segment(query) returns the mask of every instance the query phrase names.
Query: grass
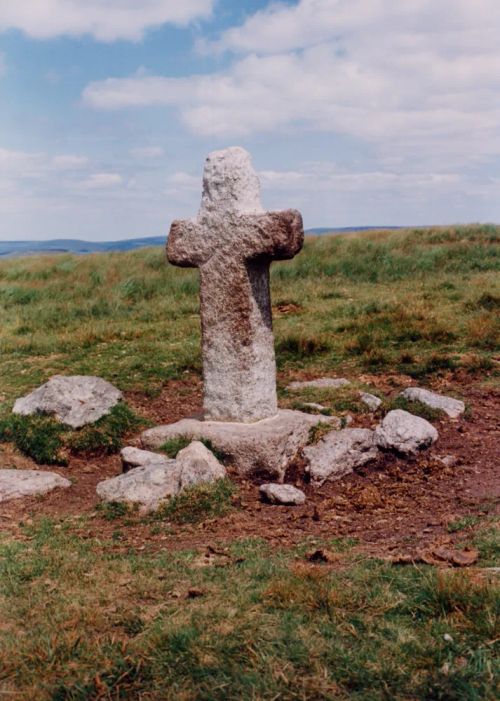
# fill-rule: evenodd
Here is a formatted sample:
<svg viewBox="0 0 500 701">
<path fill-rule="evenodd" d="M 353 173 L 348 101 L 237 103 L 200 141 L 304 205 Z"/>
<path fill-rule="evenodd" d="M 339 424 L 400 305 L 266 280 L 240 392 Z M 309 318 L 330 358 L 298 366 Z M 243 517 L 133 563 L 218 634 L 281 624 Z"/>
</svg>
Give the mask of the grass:
<svg viewBox="0 0 500 701">
<path fill-rule="evenodd" d="M 92 425 L 86 426 L 78 430 L 73 430 L 47 415 L 22 416 L 6 413 L 0 420 L 0 442 L 12 442 L 21 452 L 40 464 L 67 466 L 70 454 L 100 455 L 118 452 L 123 444 L 123 437 L 137 430 L 147 422 L 139 417 L 124 403 L 119 403 L 112 408 L 109 414 Z"/>
<path fill-rule="evenodd" d="M 215 518 L 225 515 L 234 507 L 232 499 L 236 492 L 235 484 L 229 478 L 224 478 L 212 483 L 201 483 L 187 488 L 169 500 L 154 516 L 155 520 L 167 520 L 178 524 L 199 523 L 208 519 Z"/>
<path fill-rule="evenodd" d="M 25 530 L 23 542 L 4 539 L 0 546 L 0 594 L 3 610 L 0 637 L 0 688 L 5 697 L 39 701 L 105 699 L 173 700 L 187 699 L 260 701 L 266 699 L 343 699 L 351 701 L 438 699 L 449 701 L 492 701 L 497 698 L 498 667 L 495 652 L 498 618 L 498 593 L 489 579 L 479 579 L 465 571 L 438 572 L 430 567 L 397 567 L 358 555 L 348 541 L 333 541 L 322 544 L 338 553 L 339 567 L 310 563 L 303 557 L 311 542 L 290 551 L 273 550 L 254 538 L 233 543 L 225 555 L 205 558 L 201 566 L 199 553 L 116 550 L 115 543 L 87 538 L 84 521 L 76 526 L 41 520 Z"/>
<path fill-rule="evenodd" d="M 292 261 L 273 264 L 271 281 L 274 300 L 286 300 L 285 312 L 274 314 L 278 369 L 286 372 L 306 368 L 312 372 L 356 373 L 397 371 L 422 379 L 463 368 L 472 373 L 494 372 L 491 365 L 498 342 L 499 325 L 497 303 L 500 296 L 498 240 L 500 229 L 494 226 L 457 227 L 380 232 L 308 239 L 303 252 Z M 22 258 L 0 261 L 0 403 L 7 404 L 57 373 L 101 375 L 123 390 L 140 390 L 154 395 L 168 379 L 181 377 L 184 371 L 200 372 L 198 296 L 198 272 L 166 266 L 163 251 L 153 249 L 102 255 Z"/>
</svg>

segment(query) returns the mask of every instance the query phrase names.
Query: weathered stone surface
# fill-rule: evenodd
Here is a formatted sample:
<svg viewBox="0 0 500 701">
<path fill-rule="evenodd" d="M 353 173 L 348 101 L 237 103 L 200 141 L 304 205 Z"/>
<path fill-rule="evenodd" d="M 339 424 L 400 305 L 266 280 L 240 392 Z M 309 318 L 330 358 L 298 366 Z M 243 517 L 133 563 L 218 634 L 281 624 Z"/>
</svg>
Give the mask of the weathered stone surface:
<svg viewBox="0 0 500 701">
<path fill-rule="evenodd" d="M 215 449 L 223 453 L 241 475 L 260 475 L 282 480 L 289 462 L 301 447 L 307 443 L 310 429 L 321 422 L 326 422 L 338 427 L 340 421 L 335 417 L 317 416 L 298 411 L 280 410 L 276 416 L 248 424 L 233 422 L 201 421 L 194 419 L 184 419 L 176 423 L 147 430 L 141 436 L 143 447 L 152 449 L 159 448 L 166 440 L 180 436 L 196 439 L 207 439 L 211 441 Z"/>
<path fill-rule="evenodd" d="M 17 400 L 14 405 L 13 412 L 21 415 L 30 415 L 38 413 L 52 414 L 61 422 L 73 428 L 78 428 L 96 421 L 107 414 L 122 398 L 121 392 L 110 383 L 98 377 L 88 376 L 66 376 L 56 375 L 43 385 L 28 395 Z"/>
<path fill-rule="evenodd" d="M 248 153 L 238 146 L 209 154 L 205 166 L 201 207 L 195 220 L 173 221 L 167 244 L 168 259 L 173 265 L 200 268 L 200 288 L 204 393 L 204 415 L 207 420 L 251 422 L 274 416 L 277 412 L 276 375 L 269 284 L 269 268 L 272 261 L 293 258 L 303 245 L 303 225 L 300 213 L 295 210 L 267 213 L 261 207 L 259 182 Z"/>
<path fill-rule="evenodd" d="M 225 468 L 205 445 L 198 441 L 193 441 L 191 444 L 179 452 L 176 458 L 176 462 L 180 469 L 180 489 L 203 482 L 214 482 L 225 477 L 227 473 Z"/>
<path fill-rule="evenodd" d="M 375 439 L 378 446 L 383 449 L 391 449 L 403 454 L 413 454 L 420 450 L 428 447 L 438 439 L 438 433 L 434 426 L 424 419 L 403 410 L 393 410 L 386 415 L 382 422 L 375 430 Z"/>
<path fill-rule="evenodd" d="M 324 411 L 328 408 L 320 404 L 312 402 L 307 402 L 302 405 L 303 408 L 305 408 L 317 411 Z"/>
<path fill-rule="evenodd" d="M 172 460 L 165 455 L 162 455 L 154 452 L 142 450 L 135 447 L 126 447 L 121 450 L 121 455 L 123 472 L 125 473 L 132 469 L 139 467 L 154 466 L 152 465 L 167 467 L 171 466 Z"/>
<path fill-rule="evenodd" d="M 108 502 L 115 501 L 138 505 L 141 512 L 155 511 L 165 499 L 178 494 L 180 487 L 180 468 L 174 459 L 164 464 L 156 463 L 150 463 L 140 467 L 136 467 L 123 474 L 106 480 L 98 484 L 96 490 L 99 497 Z"/>
<path fill-rule="evenodd" d="M 71 486 L 71 482 L 56 473 L 26 469 L 19 470 L 15 469 L 0 469 L 0 502 L 16 499 L 29 496 L 43 495 L 57 488 L 67 488 Z"/>
<path fill-rule="evenodd" d="M 305 447 L 302 452 L 309 464 L 308 469 L 313 484 L 320 485 L 327 480 L 336 480 L 352 472 L 355 468 L 363 465 L 376 458 L 379 453 L 374 438 L 374 432 L 368 429 L 355 428 L 328 432 L 317 444 Z"/>
<path fill-rule="evenodd" d="M 259 490 L 262 497 L 267 501 L 274 504 L 291 505 L 301 505 L 305 503 L 306 497 L 303 491 L 289 484 L 267 483 L 260 486 Z"/>
<path fill-rule="evenodd" d="M 360 392 L 359 395 L 361 400 L 371 411 L 375 411 L 379 408 L 383 401 L 378 397 L 370 393 L 364 392 Z"/>
<path fill-rule="evenodd" d="M 401 392 L 401 396 L 411 401 L 418 401 L 434 409 L 440 410 L 444 412 L 451 418 L 458 418 L 465 410 L 465 403 L 454 398 L 439 394 L 423 388 L 414 387 L 410 387 Z"/>
<path fill-rule="evenodd" d="M 293 391 L 310 388 L 315 389 L 337 389 L 351 384 L 350 381 L 344 378 L 325 378 L 327 377 L 306 381 L 294 381 L 287 386 L 287 390 Z"/>
</svg>

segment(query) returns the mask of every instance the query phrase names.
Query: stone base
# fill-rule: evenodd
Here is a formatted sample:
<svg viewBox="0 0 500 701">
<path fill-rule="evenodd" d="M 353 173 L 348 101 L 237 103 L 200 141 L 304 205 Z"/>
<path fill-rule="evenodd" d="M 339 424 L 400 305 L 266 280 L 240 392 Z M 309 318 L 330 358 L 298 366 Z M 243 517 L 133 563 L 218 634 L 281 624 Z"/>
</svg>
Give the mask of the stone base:
<svg viewBox="0 0 500 701">
<path fill-rule="evenodd" d="M 258 476 L 283 481 L 287 467 L 300 448 L 307 444 L 310 429 L 320 423 L 330 423 L 333 429 L 339 427 L 340 421 L 335 417 L 317 416 L 298 411 L 288 410 L 279 410 L 276 416 L 253 423 L 242 423 L 207 421 L 202 421 L 195 419 L 185 419 L 173 424 L 161 426 L 145 431 L 141 437 L 142 446 L 149 449 L 158 449 L 169 439 L 183 437 L 199 440 L 209 440 L 214 448 L 223 454 L 227 463 L 234 467 L 239 474 L 247 476 Z"/>
</svg>

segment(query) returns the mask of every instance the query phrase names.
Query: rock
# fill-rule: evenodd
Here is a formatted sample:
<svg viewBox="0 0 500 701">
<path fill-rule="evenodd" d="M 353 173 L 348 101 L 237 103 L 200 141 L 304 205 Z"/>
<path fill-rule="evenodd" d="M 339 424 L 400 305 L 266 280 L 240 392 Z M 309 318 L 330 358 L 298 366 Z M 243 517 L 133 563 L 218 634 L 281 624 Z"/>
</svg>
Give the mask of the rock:
<svg viewBox="0 0 500 701">
<path fill-rule="evenodd" d="M 414 387 L 410 387 L 401 392 L 400 396 L 404 397 L 410 401 L 418 401 L 434 409 L 440 410 L 447 414 L 450 418 L 457 418 L 466 411 L 464 402 L 448 396 L 438 394 L 423 388 Z"/>
<path fill-rule="evenodd" d="M 286 389 L 292 391 L 311 388 L 314 389 L 337 389 L 351 384 L 350 381 L 344 378 L 328 378 L 326 377 L 308 381 L 295 381 L 289 384 Z"/>
<path fill-rule="evenodd" d="M 375 444 L 373 431 L 368 429 L 354 428 L 328 432 L 317 444 L 305 447 L 302 452 L 309 465 L 308 469 L 311 477 L 311 482 L 316 485 L 321 485 L 327 480 L 336 480 L 352 472 L 356 468 L 361 466 L 376 458 L 378 454 L 378 450 Z"/>
<path fill-rule="evenodd" d="M 301 505 L 305 503 L 306 499 L 305 493 L 289 484 L 266 483 L 261 485 L 259 489 L 261 496 L 266 500 L 273 504 L 292 505 Z"/>
<path fill-rule="evenodd" d="M 122 468 L 124 473 L 126 473 L 132 469 L 139 467 L 154 466 L 152 465 L 166 467 L 171 465 L 172 460 L 165 455 L 139 449 L 135 447 L 126 447 L 121 450 Z"/>
<path fill-rule="evenodd" d="M 43 385 L 28 395 L 17 400 L 14 405 L 13 412 L 21 415 L 31 415 L 39 413 L 52 414 L 61 422 L 75 429 L 94 422 L 108 414 L 113 407 L 122 399 L 122 393 L 110 383 L 98 377 L 88 376 L 66 376 L 56 375 Z"/>
<path fill-rule="evenodd" d="M 210 483 L 226 477 L 226 469 L 217 459 L 209 449 L 202 443 L 198 441 L 193 441 L 190 445 L 180 451 L 175 459 L 180 469 L 180 489 L 202 482 L 206 482 Z"/>
<path fill-rule="evenodd" d="M 16 499 L 29 496 L 43 495 L 57 488 L 68 488 L 72 485 L 69 480 L 62 477 L 56 473 L 50 472 L 27 469 L 0 469 L 0 502 Z"/>
<path fill-rule="evenodd" d="M 280 410 L 276 416 L 253 423 L 221 422 L 215 421 L 201 421 L 194 419 L 184 419 L 174 424 L 161 426 L 145 431 L 140 438 L 144 448 L 157 449 L 170 438 L 186 437 L 198 440 L 205 439 L 210 440 L 215 449 L 223 454 L 241 475 L 258 475 L 281 481 L 289 463 L 301 447 L 307 444 L 310 429 L 320 423 L 328 423 L 334 426 L 339 426 L 339 420 L 335 417 L 316 416 L 302 412 L 289 410 Z"/>
<path fill-rule="evenodd" d="M 428 447 L 438 439 L 438 432 L 428 421 L 403 410 L 392 410 L 385 417 L 382 422 L 375 430 L 375 439 L 378 446 L 383 449 L 391 449 L 403 454 L 413 454 L 420 450 Z"/>
<path fill-rule="evenodd" d="M 200 271 L 200 298 L 204 387 L 204 417 L 209 420 L 228 421 L 255 421 L 275 416 L 277 412 L 276 375 L 269 282 L 270 262 L 293 258 L 302 248 L 304 235 L 301 214 L 297 211 L 265 212 L 261 206 L 259 180 L 252 166 L 250 156 L 243 148 L 234 147 L 211 153 L 206 160 L 203 178 L 203 193 L 200 209 L 196 218 L 172 223 L 167 246 L 168 261 L 182 267 L 198 267 Z"/>
<path fill-rule="evenodd" d="M 372 394 L 365 392 L 360 392 L 359 395 L 361 400 L 371 411 L 375 411 L 379 408 L 383 401 L 378 397 Z"/>
<path fill-rule="evenodd" d="M 320 404 L 312 402 L 307 402 L 309 403 L 304 403 L 302 406 L 305 408 L 321 412 L 322 411 L 324 411 L 328 408 Z"/>
<path fill-rule="evenodd" d="M 458 463 L 458 457 L 453 455 L 445 455 L 443 456 L 436 456 L 435 459 L 437 462 L 441 463 L 444 467 L 449 468 L 455 467 Z"/>
<path fill-rule="evenodd" d="M 166 459 L 165 463 L 151 463 L 131 469 L 127 472 L 99 483 L 96 489 L 98 496 L 106 502 L 123 502 L 131 504 L 137 504 L 142 513 L 155 511 L 165 499 L 176 495 L 180 489 L 180 468 L 175 460 Z"/>
</svg>

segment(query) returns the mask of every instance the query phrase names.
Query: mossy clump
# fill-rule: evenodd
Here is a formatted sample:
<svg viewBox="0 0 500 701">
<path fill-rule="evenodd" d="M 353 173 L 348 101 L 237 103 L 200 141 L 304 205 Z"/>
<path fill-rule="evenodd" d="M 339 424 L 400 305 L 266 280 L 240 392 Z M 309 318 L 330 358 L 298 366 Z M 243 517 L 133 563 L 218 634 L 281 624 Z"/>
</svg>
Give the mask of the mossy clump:
<svg viewBox="0 0 500 701">
<path fill-rule="evenodd" d="M 201 483 L 185 489 L 180 493 L 169 500 L 155 515 L 156 519 L 172 521 L 179 524 L 198 523 L 207 519 L 219 517 L 228 513 L 233 507 L 233 497 L 237 488 L 229 478 L 224 478 L 212 483 Z"/>
</svg>

